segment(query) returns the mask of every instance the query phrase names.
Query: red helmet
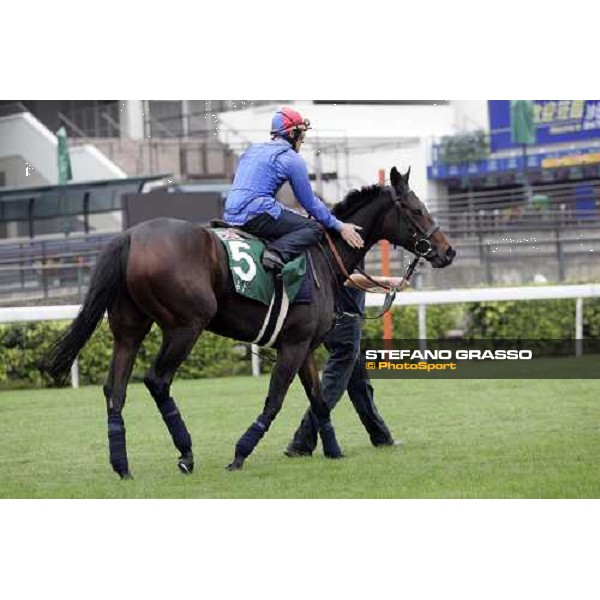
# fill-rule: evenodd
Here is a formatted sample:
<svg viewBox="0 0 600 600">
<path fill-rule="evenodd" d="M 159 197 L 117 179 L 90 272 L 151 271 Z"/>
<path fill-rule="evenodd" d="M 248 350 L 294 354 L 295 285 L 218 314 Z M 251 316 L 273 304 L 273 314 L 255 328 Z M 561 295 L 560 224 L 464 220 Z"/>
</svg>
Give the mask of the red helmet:
<svg viewBox="0 0 600 600">
<path fill-rule="evenodd" d="M 295 132 L 305 131 L 310 128 L 310 123 L 308 119 L 304 119 L 298 112 L 288 107 L 283 107 L 273 115 L 270 134 L 276 137 L 294 137 L 298 134 Z"/>
</svg>

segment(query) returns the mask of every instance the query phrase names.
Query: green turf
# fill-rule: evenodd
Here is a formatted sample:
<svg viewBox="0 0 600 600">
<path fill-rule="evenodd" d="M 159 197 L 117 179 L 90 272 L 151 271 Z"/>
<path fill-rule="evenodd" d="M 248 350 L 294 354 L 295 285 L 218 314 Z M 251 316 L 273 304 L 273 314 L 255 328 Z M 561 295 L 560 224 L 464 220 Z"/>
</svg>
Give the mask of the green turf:
<svg viewBox="0 0 600 600">
<path fill-rule="evenodd" d="M 160 417 L 143 385 L 131 385 L 125 413 L 130 466 L 135 480 L 121 483 L 108 464 L 104 402 L 100 388 L 0 392 L 0 497 L 11 498 L 365 498 L 600 498 L 600 381 L 519 380 L 425 381 L 379 380 L 375 382 L 377 404 L 396 437 L 405 441 L 404 448 L 373 448 L 347 398 L 343 399 L 334 413 L 334 423 L 346 458 L 337 462 L 325 459 L 320 450 L 312 458 L 288 459 L 281 454 L 307 403 L 295 382 L 278 419 L 241 472 L 229 473 L 223 469 L 233 456 L 234 443 L 261 410 L 267 385 L 267 378 L 239 378 L 175 382 L 174 393 L 194 440 L 196 471 L 190 476 L 181 475 L 176 468 L 176 454 Z"/>
</svg>

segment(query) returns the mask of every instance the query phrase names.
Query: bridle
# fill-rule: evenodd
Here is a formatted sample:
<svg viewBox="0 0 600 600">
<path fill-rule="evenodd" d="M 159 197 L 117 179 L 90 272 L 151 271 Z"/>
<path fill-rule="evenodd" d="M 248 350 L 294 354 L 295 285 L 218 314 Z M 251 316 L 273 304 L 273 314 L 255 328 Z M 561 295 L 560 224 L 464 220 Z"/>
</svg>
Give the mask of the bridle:
<svg viewBox="0 0 600 600">
<path fill-rule="evenodd" d="M 402 198 L 398 196 L 393 186 L 389 186 L 387 189 L 394 203 L 398 203 L 406 210 L 406 214 L 415 229 L 414 253 L 417 258 L 425 258 L 432 250 L 431 238 L 441 227 L 434 221 L 428 228 L 424 228 L 415 217 L 418 213 L 405 202 Z M 411 195 L 416 196 L 411 189 L 406 197 Z"/>
<path fill-rule="evenodd" d="M 441 227 L 434 221 L 432 225 L 425 229 L 415 217 L 415 211 L 402 200 L 397 194 L 393 186 L 388 186 L 387 189 L 393 202 L 399 204 L 405 209 L 407 217 L 411 222 L 415 230 L 414 252 L 415 257 L 411 262 L 404 276 L 404 281 L 409 282 L 420 261 L 426 257 L 432 250 L 431 238 Z M 377 282 L 363 270 L 357 266 L 356 270 L 375 286 L 385 290 L 386 294 L 382 312 L 374 317 L 364 317 L 367 318 L 378 318 L 390 310 L 397 294 L 397 290 Z M 351 281 L 353 285 L 366 292 L 371 292 L 371 289 L 363 286 L 351 280 L 350 276 L 329 233 L 325 230 L 325 235 L 331 252 L 339 269 L 347 281 Z M 408 194 L 415 194 L 411 190 Z"/>
</svg>

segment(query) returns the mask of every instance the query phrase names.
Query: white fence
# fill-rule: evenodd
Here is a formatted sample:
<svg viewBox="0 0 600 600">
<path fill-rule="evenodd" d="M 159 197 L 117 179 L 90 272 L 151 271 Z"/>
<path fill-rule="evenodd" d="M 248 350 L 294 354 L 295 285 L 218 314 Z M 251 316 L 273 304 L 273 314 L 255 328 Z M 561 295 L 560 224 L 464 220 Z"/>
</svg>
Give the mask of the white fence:
<svg viewBox="0 0 600 600">
<path fill-rule="evenodd" d="M 583 339 L 583 302 L 584 298 L 600 297 L 600 284 L 582 285 L 542 286 L 498 288 L 476 288 L 435 291 L 409 291 L 398 294 L 394 303 L 395 306 L 418 305 L 419 339 L 426 340 L 426 309 L 427 305 L 489 301 L 561 299 L 575 299 L 574 317 L 575 321 L 575 339 L 579 340 Z M 45 306 L 0 308 L 0 323 L 54 320 L 72 320 L 81 308 L 77 305 L 64 305 L 62 306 Z M 378 294 L 367 294 L 366 306 L 382 306 L 382 296 Z M 71 371 L 72 387 L 78 387 L 78 373 L 76 360 Z M 258 362 L 253 354 L 253 373 L 257 374 Z M 577 345 L 577 354 L 581 354 L 581 346 Z"/>
</svg>

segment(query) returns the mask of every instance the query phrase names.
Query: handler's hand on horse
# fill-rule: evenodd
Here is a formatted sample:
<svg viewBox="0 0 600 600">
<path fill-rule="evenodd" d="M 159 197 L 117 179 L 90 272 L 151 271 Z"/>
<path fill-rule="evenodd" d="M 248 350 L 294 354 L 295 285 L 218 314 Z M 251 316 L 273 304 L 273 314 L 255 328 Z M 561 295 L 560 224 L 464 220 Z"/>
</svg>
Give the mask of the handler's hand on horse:
<svg viewBox="0 0 600 600">
<path fill-rule="evenodd" d="M 361 236 L 357 231 L 363 228 L 352 223 L 344 223 L 340 233 L 345 242 L 353 248 L 358 249 L 362 248 L 364 246 L 364 242 Z"/>
<path fill-rule="evenodd" d="M 405 289 L 410 286 L 410 282 L 405 280 L 403 277 L 387 277 L 385 283 L 387 286 L 398 291 L 401 291 Z"/>
</svg>

